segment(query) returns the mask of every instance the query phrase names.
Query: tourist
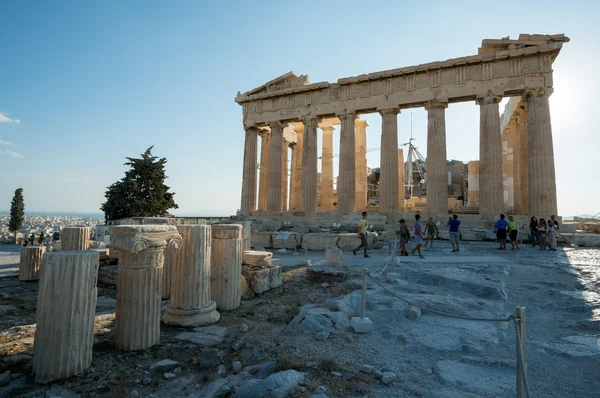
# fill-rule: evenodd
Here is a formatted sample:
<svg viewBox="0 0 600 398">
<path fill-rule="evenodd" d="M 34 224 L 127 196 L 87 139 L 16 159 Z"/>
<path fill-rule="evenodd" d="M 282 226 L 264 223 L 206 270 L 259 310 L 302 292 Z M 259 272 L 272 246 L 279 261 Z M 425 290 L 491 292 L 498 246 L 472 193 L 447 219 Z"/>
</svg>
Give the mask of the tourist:
<svg viewBox="0 0 600 398">
<path fill-rule="evenodd" d="M 530 227 L 529 225 L 530 231 L 531 237 L 530 237 L 532 245 L 532 248 L 535 248 L 536 244 L 538 244 L 538 222 L 536 217 L 532 216 L 530 220 Z"/>
<path fill-rule="evenodd" d="M 358 232 L 361 242 L 359 246 L 352 251 L 355 257 L 356 256 L 356 252 L 362 248 L 364 249 L 364 257 L 367 258 L 371 257 L 367 253 L 367 239 L 366 235 L 367 231 L 366 232 L 367 224 L 367 211 L 362 212 L 362 218 L 358 222 Z"/>
<path fill-rule="evenodd" d="M 552 251 L 556 251 L 557 246 L 558 228 L 558 227 L 555 222 L 551 219 L 548 222 L 548 237 L 550 249 Z"/>
<path fill-rule="evenodd" d="M 411 250 L 411 254 L 415 256 L 415 251 L 417 251 L 419 255 L 420 258 L 426 258 L 422 255 L 421 250 L 421 249 L 423 242 L 423 238 L 424 238 L 423 234 L 422 227 L 419 221 L 421 217 L 419 213 L 415 215 L 414 230 L 414 237 L 416 245 L 416 247 Z"/>
<path fill-rule="evenodd" d="M 538 226 L 538 236 L 539 240 L 540 250 L 546 250 L 547 242 L 547 231 L 548 227 L 544 218 L 540 218 Z"/>
<path fill-rule="evenodd" d="M 399 221 L 400 226 L 400 230 L 398 232 L 401 251 L 400 256 L 408 256 L 408 252 L 406 246 L 406 245 L 410 239 L 410 233 L 408 227 L 407 228 L 404 218 Z"/>
<path fill-rule="evenodd" d="M 500 246 L 497 250 L 504 250 L 506 249 L 506 245 L 507 229 L 508 223 L 505 219 L 505 215 L 501 213 L 500 217 L 495 226 L 496 234 L 496 238 L 498 239 Z"/>
<path fill-rule="evenodd" d="M 52 243 L 56 242 L 60 240 L 60 233 L 57 231 L 55 231 L 52 236 Z"/>
<path fill-rule="evenodd" d="M 555 220 L 555 215 L 551 215 L 551 218 L 550 219 L 552 220 L 553 224 L 556 228 L 558 231 L 559 227 L 559 223 Z"/>
<path fill-rule="evenodd" d="M 449 237 L 452 247 L 452 252 L 458 252 L 460 249 L 459 245 L 460 237 L 460 233 L 459 229 L 461 222 L 458 218 L 457 214 L 454 214 L 448 222 L 449 230 Z"/>
<path fill-rule="evenodd" d="M 513 215 L 509 216 L 508 228 L 507 228 L 509 235 L 511 243 L 511 250 L 519 249 L 519 245 L 517 241 L 518 231 L 518 226 L 516 221 Z"/>
<path fill-rule="evenodd" d="M 426 229 L 427 233 L 424 245 L 424 247 L 427 247 L 427 241 L 430 240 L 430 246 L 432 249 L 433 241 L 438 233 L 439 235 L 439 231 L 432 217 L 429 217 L 428 221 L 426 225 Z"/>
</svg>

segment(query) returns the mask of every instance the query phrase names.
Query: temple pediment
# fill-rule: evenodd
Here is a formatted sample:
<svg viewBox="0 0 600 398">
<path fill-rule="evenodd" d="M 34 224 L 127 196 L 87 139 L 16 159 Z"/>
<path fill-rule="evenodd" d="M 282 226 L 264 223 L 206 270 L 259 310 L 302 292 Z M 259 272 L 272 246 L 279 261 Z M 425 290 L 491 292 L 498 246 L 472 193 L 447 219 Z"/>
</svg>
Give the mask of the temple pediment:
<svg viewBox="0 0 600 398">
<path fill-rule="evenodd" d="M 284 90 L 286 89 L 299 87 L 304 85 L 309 84 L 309 79 L 307 75 L 297 75 L 291 71 L 274 79 L 254 89 L 249 91 L 242 94 L 238 92 L 238 97 L 243 96 L 256 95 L 254 94 L 273 92 Z"/>
<path fill-rule="evenodd" d="M 495 53 L 499 51 L 514 50 L 523 49 L 523 48 L 555 43 L 564 43 L 569 42 L 570 39 L 563 34 L 546 35 L 538 34 L 520 34 L 518 39 L 510 39 L 510 37 L 505 37 L 501 39 L 484 39 L 478 53 L 479 55 L 484 54 Z"/>
</svg>

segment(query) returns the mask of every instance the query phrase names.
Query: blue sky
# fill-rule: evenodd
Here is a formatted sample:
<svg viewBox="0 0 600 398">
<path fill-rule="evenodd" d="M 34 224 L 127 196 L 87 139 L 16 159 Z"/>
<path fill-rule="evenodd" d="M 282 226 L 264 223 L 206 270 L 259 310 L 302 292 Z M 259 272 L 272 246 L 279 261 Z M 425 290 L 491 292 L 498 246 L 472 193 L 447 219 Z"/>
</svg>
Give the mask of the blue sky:
<svg viewBox="0 0 600 398">
<path fill-rule="evenodd" d="M 0 11 L 0 209 L 7 209 L 15 189 L 23 186 L 27 210 L 54 211 L 97 211 L 103 199 L 106 187 L 123 176 L 125 156 L 137 156 L 152 144 L 156 155 L 167 157 L 168 181 L 181 208 L 176 214 L 233 214 L 239 206 L 243 149 L 242 108 L 233 101 L 237 91 L 247 91 L 289 71 L 309 75 L 311 82 L 334 81 L 342 77 L 474 54 L 484 38 L 517 37 L 519 33 L 564 33 L 571 38 L 554 64 L 555 90 L 551 103 L 560 215 L 599 212 L 600 185 L 595 173 L 600 138 L 595 120 L 600 107 L 600 79 L 596 70 L 600 58 L 599 6 L 593 2 L 564 2 L 552 1 L 506 2 L 290 1 L 176 1 L 62 1 L 48 2 L 2 1 Z M 446 112 L 448 158 L 467 160 L 478 159 L 479 109 L 473 102 L 451 105 Z M 410 112 L 419 149 L 426 153 L 426 112 L 418 109 L 399 114 L 399 142 L 405 142 L 410 136 Z M 380 115 L 368 115 L 367 147 L 379 147 Z M 379 166 L 378 151 L 368 155 L 368 166 Z"/>
</svg>

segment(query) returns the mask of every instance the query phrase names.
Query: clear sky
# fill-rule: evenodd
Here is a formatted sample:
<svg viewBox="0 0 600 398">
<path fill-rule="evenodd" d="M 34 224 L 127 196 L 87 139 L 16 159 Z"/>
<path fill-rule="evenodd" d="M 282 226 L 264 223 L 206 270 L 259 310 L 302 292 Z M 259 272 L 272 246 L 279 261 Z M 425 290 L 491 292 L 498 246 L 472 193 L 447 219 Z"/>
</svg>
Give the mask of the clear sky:
<svg viewBox="0 0 600 398">
<path fill-rule="evenodd" d="M 8 209 L 15 189 L 23 186 L 27 210 L 82 212 L 99 210 L 107 186 L 123 176 L 125 156 L 137 156 L 152 144 L 156 155 L 167 157 L 168 182 L 181 209 L 176 214 L 232 215 L 239 208 L 244 140 L 241 107 L 233 101 L 237 91 L 247 91 L 289 71 L 310 76 L 311 82 L 334 81 L 338 78 L 475 54 L 483 38 L 517 37 L 519 33 L 565 34 L 571 38 L 554 64 L 554 91 L 551 102 L 559 207 L 561 216 L 600 212 L 600 184 L 596 173 L 600 141 L 598 130 L 600 42 L 600 2 L 588 1 L 407 2 L 322 1 L 104 1 L 0 1 L 0 209 Z M 479 108 L 473 103 L 451 104 L 446 113 L 448 159 L 478 160 Z M 410 112 L 417 146 L 426 154 L 426 112 L 420 108 L 399 114 L 399 142 L 406 142 L 410 134 Z M 368 148 L 379 147 L 380 115 L 367 115 L 370 126 L 367 132 Z M 369 153 L 368 166 L 379 167 L 379 152 Z"/>
</svg>

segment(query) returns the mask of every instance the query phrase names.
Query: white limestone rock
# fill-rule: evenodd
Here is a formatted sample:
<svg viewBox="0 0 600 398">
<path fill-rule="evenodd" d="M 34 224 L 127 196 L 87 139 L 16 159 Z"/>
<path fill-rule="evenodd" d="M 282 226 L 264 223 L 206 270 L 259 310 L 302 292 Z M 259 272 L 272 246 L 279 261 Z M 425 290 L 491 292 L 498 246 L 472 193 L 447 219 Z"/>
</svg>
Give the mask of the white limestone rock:
<svg viewBox="0 0 600 398">
<path fill-rule="evenodd" d="M 326 265 L 330 267 L 343 268 L 344 265 L 343 260 L 343 251 L 337 248 L 326 249 Z"/>
<path fill-rule="evenodd" d="M 261 294 L 265 292 L 276 288 L 282 286 L 282 270 L 281 266 L 272 266 L 274 267 L 259 269 L 247 267 L 243 267 L 242 272 L 249 286 L 255 294 Z"/>
<path fill-rule="evenodd" d="M 273 253 L 265 251 L 249 250 L 243 251 L 243 264 L 251 267 L 264 268 L 272 266 L 271 262 Z"/>
</svg>

